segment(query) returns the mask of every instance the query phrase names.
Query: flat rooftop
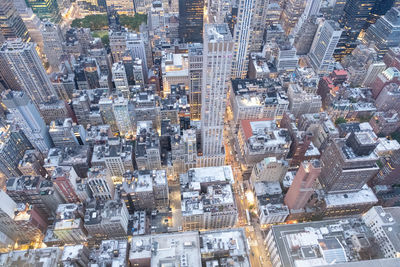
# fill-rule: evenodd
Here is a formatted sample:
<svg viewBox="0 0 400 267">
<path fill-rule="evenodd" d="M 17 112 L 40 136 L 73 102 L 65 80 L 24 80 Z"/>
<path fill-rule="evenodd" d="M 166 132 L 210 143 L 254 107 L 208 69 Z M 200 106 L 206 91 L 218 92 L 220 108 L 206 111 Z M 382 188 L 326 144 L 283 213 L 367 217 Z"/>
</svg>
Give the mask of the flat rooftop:
<svg viewBox="0 0 400 267">
<path fill-rule="evenodd" d="M 348 193 L 344 193 L 328 194 L 325 196 L 325 200 L 327 208 L 332 208 L 344 206 L 355 205 L 359 205 L 377 203 L 378 201 L 377 197 L 376 197 L 371 188 L 370 188 L 366 185 L 364 185 L 362 189 L 360 191 Z"/>
<path fill-rule="evenodd" d="M 129 254 L 129 260 L 134 261 L 140 259 L 151 259 L 151 267 L 157 267 L 162 265 L 160 264 L 165 264 L 165 266 L 180 266 L 201 267 L 200 242 L 198 232 L 183 232 L 181 233 L 175 233 L 155 235 L 137 236 L 133 237 L 131 243 L 131 248 Z"/>
<path fill-rule="evenodd" d="M 327 265 L 328 258 L 324 258 L 324 253 L 336 251 L 340 254 L 335 254 L 335 258 L 345 260 L 348 262 L 358 260 L 358 253 L 353 246 L 346 245 L 350 243 L 352 235 L 362 235 L 368 238 L 372 238 L 372 233 L 359 217 L 339 220 L 329 220 L 296 224 L 276 225 L 272 226 L 271 230 L 280 259 L 283 266 L 288 267 L 319 266 Z M 337 246 L 339 243 L 343 246 L 343 250 Z M 336 262 L 333 266 L 337 266 L 341 262 Z M 334 245 L 330 246 L 331 242 Z"/>
</svg>

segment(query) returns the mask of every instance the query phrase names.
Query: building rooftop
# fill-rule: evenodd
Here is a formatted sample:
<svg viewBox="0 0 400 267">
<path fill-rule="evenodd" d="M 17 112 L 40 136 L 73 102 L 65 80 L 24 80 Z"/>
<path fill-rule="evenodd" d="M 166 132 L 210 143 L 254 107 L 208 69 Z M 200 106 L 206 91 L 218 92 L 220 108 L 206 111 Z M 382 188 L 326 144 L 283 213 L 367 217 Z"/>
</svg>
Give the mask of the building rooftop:
<svg viewBox="0 0 400 267">
<path fill-rule="evenodd" d="M 205 32 L 206 37 L 209 42 L 217 42 L 228 41 L 232 41 L 232 37 L 228 24 L 205 24 L 204 30 Z"/>
<path fill-rule="evenodd" d="M 128 241 L 124 240 L 103 240 L 101 243 L 99 248 L 91 250 L 90 256 L 92 264 L 95 263 L 99 266 L 110 266 L 114 267 L 127 266 L 127 261 L 128 245 Z"/>
<path fill-rule="evenodd" d="M 324 199 L 326 204 L 327 208 L 332 208 L 344 206 L 370 204 L 374 204 L 378 202 L 377 198 L 371 189 L 366 185 L 365 184 L 361 190 L 356 192 L 346 193 L 327 194 Z"/>
<path fill-rule="evenodd" d="M 195 183 L 199 183 L 199 184 L 203 183 L 226 182 L 231 184 L 235 183 L 234 182 L 233 174 L 231 166 L 222 166 L 218 167 L 210 167 L 194 168 L 190 169 L 186 174 L 181 175 L 181 184 Z"/>
<path fill-rule="evenodd" d="M 184 232 L 180 233 L 175 233 L 141 236 L 132 237 L 131 246 L 129 254 L 129 260 L 134 262 L 136 260 L 143 259 L 147 259 L 151 262 L 150 267 L 157 267 L 163 264 L 172 266 L 191 267 L 201 267 L 200 242 L 198 232 Z"/>
<path fill-rule="evenodd" d="M 296 224 L 278 225 L 274 225 L 271 229 L 277 249 L 282 265 L 286 267 L 311 266 L 324 266 L 335 261 L 335 266 L 342 261 L 347 262 L 359 260 L 359 254 L 351 244 L 351 237 L 354 235 L 365 235 L 367 238 L 373 235 L 359 217 L 339 220 L 328 220 Z"/>
<path fill-rule="evenodd" d="M 239 228 L 235 229 L 201 232 L 200 237 L 200 250 L 201 254 L 209 255 L 211 254 L 216 255 L 221 254 L 225 255 L 221 258 L 224 258 L 230 262 L 229 266 L 236 267 L 250 267 L 248 256 L 247 242 L 245 234 L 243 229 Z M 220 256 L 213 258 L 207 259 L 207 262 L 217 260 L 217 262 L 221 260 Z"/>
</svg>

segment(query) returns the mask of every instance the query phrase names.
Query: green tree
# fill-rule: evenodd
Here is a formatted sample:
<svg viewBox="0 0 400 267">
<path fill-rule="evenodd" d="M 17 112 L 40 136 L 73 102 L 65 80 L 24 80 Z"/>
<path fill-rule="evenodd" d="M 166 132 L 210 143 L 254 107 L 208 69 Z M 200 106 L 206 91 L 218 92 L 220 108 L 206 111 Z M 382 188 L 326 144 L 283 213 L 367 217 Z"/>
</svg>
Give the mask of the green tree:
<svg viewBox="0 0 400 267">
<path fill-rule="evenodd" d="M 92 31 L 108 29 L 108 19 L 106 14 L 98 14 L 96 15 L 89 15 L 83 18 L 73 20 L 71 24 L 72 27 L 90 28 Z M 147 23 L 147 15 L 143 14 L 135 14 L 134 16 L 120 15 L 120 23 L 129 29 L 137 31 L 139 30 L 139 26 L 143 23 Z"/>
<path fill-rule="evenodd" d="M 109 36 L 107 33 L 105 36 L 104 34 L 101 38 L 101 40 L 104 46 L 108 47 L 110 43 Z"/>
<path fill-rule="evenodd" d="M 335 121 L 335 123 L 336 125 L 344 123 L 348 122 L 347 121 L 346 119 L 342 117 L 338 117 Z"/>
</svg>

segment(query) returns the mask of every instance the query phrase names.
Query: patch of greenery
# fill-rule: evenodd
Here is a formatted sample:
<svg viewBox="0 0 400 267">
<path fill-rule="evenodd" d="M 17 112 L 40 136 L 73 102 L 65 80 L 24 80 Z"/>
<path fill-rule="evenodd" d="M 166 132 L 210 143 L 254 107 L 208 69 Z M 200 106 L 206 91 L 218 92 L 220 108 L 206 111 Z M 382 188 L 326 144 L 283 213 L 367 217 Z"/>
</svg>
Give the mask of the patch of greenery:
<svg viewBox="0 0 400 267">
<path fill-rule="evenodd" d="M 93 31 L 105 30 L 108 29 L 108 21 L 107 14 L 98 14 L 94 15 L 89 15 L 83 18 L 79 19 L 74 19 L 71 24 L 72 27 L 83 28 L 89 28 Z M 125 27 L 132 30 L 138 31 L 139 27 L 142 23 L 147 23 L 147 14 L 135 14 L 134 16 L 120 15 L 120 23 Z"/>
<path fill-rule="evenodd" d="M 336 125 L 344 123 L 348 122 L 347 121 L 346 119 L 342 117 L 338 117 L 335 121 L 335 123 Z"/>
<path fill-rule="evenodd" d="M 102 30 L 100 31 L 96 31 L 92 32 L 92 36 L 95 37 L 100 38 L 104 46 L 109 46 L 109 38 L 108 31 L 106 30 Z"/>
<path fill-rule="evenodd" d="M 145 14 L 140 14 L 136 13 L 132 18 L 132 16 L 124 15 L 120 15 L 120 22 L 121 24 L 129 29 L 137 31 L 139 30 L 139 26 L 143 23 L 147 23 L 147 15 Z"/>
<path fill-rule="evenodd" d="M 89 28 L 93 31 L 105 29 L 109 28 L 108 27 L 108 19 L 106 14 L 98 14 L 94 15 L 90 15 L 83 17 L 85 18 L 78 19 L 74 19 L 71 24 L 72 27 L 83 28 Z"/>
</svg>

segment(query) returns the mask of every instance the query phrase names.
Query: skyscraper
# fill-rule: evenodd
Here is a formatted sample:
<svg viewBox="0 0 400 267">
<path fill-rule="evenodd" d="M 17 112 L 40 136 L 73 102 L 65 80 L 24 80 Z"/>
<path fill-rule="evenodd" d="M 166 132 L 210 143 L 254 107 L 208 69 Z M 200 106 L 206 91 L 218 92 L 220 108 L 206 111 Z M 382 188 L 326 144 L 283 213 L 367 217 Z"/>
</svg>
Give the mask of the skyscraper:
<svg viewBox="0 0 400 267">
<path fill-rule="evenodd" d="M 335 51 L 335 59 L 340 60 L 346 55 L 350 54 L 357 44 L 357 39 L 361 31 L 366 28 L 368 24 L 367 20 L 371 13 L 371 11 L 375 4 L 376 0 L 348 0 L 345 5 L 343 14 L 339 21 L 340 26 L 345 29 L 342 34 L 336 50 Z"/>
<path fill-rule="evenodd" d="M 378 19 L 376 23 L 372 25 L 368 28 L 364 37 L 364 42 L 365 42 L 373 46 L 379 55 L 382 56 L 387 52 L 390 47 L 394 47 L 399 46 L 400 42 L 400 8 L 394 7 L 388 11 L 385 16 Z"/>
<path fill-rule="evenodd" d="M 222 165 L 224 161 L 223 138 L 224 115 L 226 107 L 226 99 L 228 88 L 228 82 L 230 79 L 233 50 L 233 40 L 227 24 L 206 24 L 204 28 L 203 60 L 202 101 L 201 115 L 202 145 L 202 151 L 205 161 L 203 166 L 215 166 Z"/>
<path fill-rule="evenodd" d="M 0 33 L 5 39 L 14 38 L 20 38 L 26 42 L 29 38 L 28 31 L 22 19 L 19 15 L 13 4 L 13 0 L 2 0 L 0 3 Z"/>
<path fill-rule="evenodd" d="M 5 42 L 0 49 L 0 70 L 9 85 L 14 89 L 19 89 L 24 91 L 34 103 L 38 107 L 41 102 L 46 102 L 50 96 L 55 96 L 55 91 L 49 78 L 35 49 L 36 45 L 33 43 L 25 43 L 20 39 L 16 39 L 16 40 Z"/>
<path fill-rule="evenodd" d="M 182 42 L 187 42 L 191 43 L 196 42 L 202 42 L 203 22 L 204 4 L 204 0 L 179 0 L 179 37 Z"/>
<path fill-rule="evenodd" d="M 48 19 L 54 22 L 59 22 L 61 18 L 57 0 L 26 0 L 27 6 L 31 8 L 32 8 L 33 12 L 41 19 Z"/>
<path fill-rule="evenodd" d="M 0 149 L 0 183 L 3 187 L 6 178 L 9 178 L 13 176 L 18 176 L 22 174 L 18 168 L 19 161 L 23 159 L 25 151 L 32 148 L 31 144 L 25 135 L 22 130 L 16 129 L 12 129 L 9 125 L 5 125 L 0 128 L 0 140 L 1 144 Z"/>
<path fill-rule="evenodd" d="M 190 114 L 191 120 L 200 120 L 201 116 L 201 90 L 202 86 L 203 64 L 203 48 L 202 44 L 198 43 L 192 43 L 194 44 L 189 44 L 188 49 L 189 73 L 189 81 L 190 79 L 189 90 Z"/>
<path fill-rule="evenodd" d="M 300 167 L 296 174 L 287 194 L 286 195 L 284 201 L 289 209 L 296 210 L 303 209 L 307 203 L 314 191 L 314 184 L 318 177 L 321 171 L 320 161 L 315 160 L 310 162 L 303 162 Z"/>
<path fill-rule="evenodd" d="M 287 34 L 291 33 L 291 32 L 296 25 L 298 21 L 303 13 L 306 5 L 306 1 L 302 0 L 287 0 L 286 4 L 281 17 L 282 23 L 284 30 Z"/>
<path fill-rule="evenodd" d="M 59 26 L 48 21 L 45 21 L 41 26 L 41 31 L 43 38 L 43 51 L 46 55 L 49 64 L 54 70 L 58 70 L 58 68 L 61 63 L 60 58 L 63 53 L 63 48 L 62 46 L 63 38 L 61 30 Z"/>
<path fill-rule="evenodd" d="M 250 48 L 250 38 L 252 27 L 252 23 L 253 13 L 255 10 L 255 4 L 256 0 L 245 0 L 239 2 L 237 21 L 234 28 L 233 38 L 234 40 L 234 51 L 232 63 L 232 78 L 240 78 L 244 79 L 247 74 L 248 65 Z"/>
<path fill-rule="evenodd" d="M 43 153 L 47 153 L 47 152 L 53 145 L 49 132 L 46 125 L 39 112 L 28 95 L 23 92 L 11 91 L 6 92 L 3 98 L 3 102 L 14 117 L 16 125 L 20 127 L 28 139 L 34 147 Z"/>
<path fill-rule="evenodd" d="M 264 0 L 253 0 L 255 1 L 254 6 L 254 10 L 251 19 L 251 23 L 250 46 L 250 52 L 257 52 L 261 51 L 263 44 L 266 25 L 268 7 L 268 1 Z"/>
<path fill-rule="evenodd" d="M 342 31 L 337 23 L 331 20 L 327 20 L 322 24 L 320 25 L 314 38 L 314 40 L 310 50 L 309 58 L 313 67 L 316 72 L 321 74 L 326 73 L 326 74 L 330 73 L 333 69 L 333 54 L 340 38 Z"/>
</svg>

